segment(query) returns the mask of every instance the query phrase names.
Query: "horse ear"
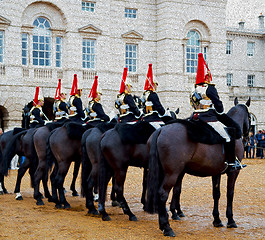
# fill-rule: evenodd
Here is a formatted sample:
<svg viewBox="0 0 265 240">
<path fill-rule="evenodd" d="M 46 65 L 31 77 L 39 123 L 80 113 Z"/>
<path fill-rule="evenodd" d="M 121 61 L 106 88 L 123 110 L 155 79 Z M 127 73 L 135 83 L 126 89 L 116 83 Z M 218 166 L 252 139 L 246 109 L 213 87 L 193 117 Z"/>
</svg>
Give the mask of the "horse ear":
<svg viewBox="0 0 265 240">
<path fill-rule="evenodd" d="M 238 103 L 238 98 L 236 97 L 234 101 L 234 102 L 235 107 Z"/>
<path fill-rule="evenodd" d="M 175 114 L 178 114 L 179 112 L 179 107 L 175 112 Z"/>
<path fill-rule="evenodd" d="M 250 96 L 247 102 L 246 101 L 246 106 L 248 106 L 249 108 L 250 104 L 250 98 L 251 100 Z"/>
</svg>

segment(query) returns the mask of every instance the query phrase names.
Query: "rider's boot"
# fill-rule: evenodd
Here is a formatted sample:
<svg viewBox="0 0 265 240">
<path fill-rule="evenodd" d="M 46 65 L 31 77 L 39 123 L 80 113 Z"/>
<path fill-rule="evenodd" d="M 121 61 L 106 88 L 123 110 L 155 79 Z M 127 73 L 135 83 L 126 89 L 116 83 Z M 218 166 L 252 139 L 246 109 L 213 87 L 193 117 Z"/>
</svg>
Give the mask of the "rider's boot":
<svg viewBox="0 0 265 240">
<path fill-rule="evenodd" d="M 241 164 L 241 163 L 237 158 L 235 155 L 235 138 L 231 137 L 231 141 L 224 144 L 225 148 L 225 153 L 228 167 L 227 168 L 226 172 L 231 172 L 235 171 L 240 170 L 247 166 L 246 164 Z"/>
</svg>

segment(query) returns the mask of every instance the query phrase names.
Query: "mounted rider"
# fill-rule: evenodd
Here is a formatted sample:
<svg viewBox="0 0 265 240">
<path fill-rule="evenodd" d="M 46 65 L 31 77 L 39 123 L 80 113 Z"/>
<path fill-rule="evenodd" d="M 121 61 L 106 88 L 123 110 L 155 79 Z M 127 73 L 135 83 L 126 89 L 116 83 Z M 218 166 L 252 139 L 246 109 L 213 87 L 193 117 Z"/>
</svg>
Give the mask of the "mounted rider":
<svg viewBox="0 0 265 240">
<path fill-rule="evenodd" d="M 58 85 L 56 91 L 55 96 L 54 100 L 55 99 L 53 106 L 53 110 L 55 117 L 55 121 L 59 121 L 61 122 L 66 120 L 67 118 L 68 120 L 68 108 L 66 102 L 66 95 L 67 95 L 63 90 L 62 92 L 61 85 L 61 79 L 58 80 Z"/>
<path fill-rule="evenodd" d="M 115 106 L 119 111 L 119 116 L 118 121 L 122 123 L 123 122 L 135 122 L 139 120 L 140 120 L 141 113 L 135 102 L 135 101 L 132 95 L 131 96 L 131 91 L 132 85 L 124 83 L 126 82 L 128 68 L 124 68 L 124 70 L 120 88 L 120 92 L 117 96 L 117 98 L 115 102 Z"/>
<path fill-rule="evenodd" d="M 96 89 L 98 89 L 98 76 L 95 76 L 94 82 L 89 95 L 89 98 L 93 98 L 89 101 L 88 106 L 88 108 L 86 108 L 87 116 L 88 114 L 89 119 L 87 123 L 94 125 L 97 125 L 98 123 L 105 122 L 110 120 L 109 116 L 105 114 L 105 113 L 100 102 L 102 93 Z"/>
<path fill-rule="evenodd" d="M 159 128 L 160 126 L 164 125 L 164 123 L 161 118 L 162 117 L 166 115 L 166 111 L 162 105 L 156 92 L 158 84 L 158 83 L 153 80 L 152 64 L 149 64 L 149 67 L 146 80 L 145 82 L 144 91 L 142 98 L 141 97 L 144 107 L 143 111 L 144 115 L 143 120 L 151 123 L 155 128 Z"/>
<path fill-rule="evenodd" d="M 33 106 L 30 111 L 29 116 L 30 114 L 30 128 L 33 128 L 42 126 L 46 123 L 45 122 L 43 119 L 45 116 L 42 110 L 42 106 L 44 105 L 44 99 L 42 95 L 38 93 L 40 92 L 39 86 L 36 87 L 35 96 L 33 102 Z"/>
<path fill-rule="evenodd" d="M 208 123 L 211 126 L 226 140 L 225 147 L 226 159 L 228 163 L 228 167 L 227 171 L 239 170 L 246 166 L 241 164 L 236 158 L 235 153 L 235 140 L 241 138 L 242 134 L 241 130 L 238 124 L 226 114 L 224 112 L 224 108 L 222 102 L 219 98 L 217 90 L 215 87 L 215 84 L 211 83 L 212 79 L 211 73 L 203 57 L 203 53 L 198 53 L 198 63 L 197 70 L 196 83 L 192 92 L 190 96 L 190 102 L 192 106 L 195 110 L 192 115 L 193 121 L 198 119 Z"/>
<path fill-rule="evenodd" d="M 81 120 L 85 118 L 85 115 L 83 109 L 81 97 L 82 93 L 82 89 L 78 89 L 77 86 L 77 74 L 74 74 L 74 77 L 71 91 L 69 100 L 68 102 L 69 116 L 68 116 L 71 121 L 73 121 L 78 122 L 83 124 L 84 122 L 85 121 Z"/>
</svg>

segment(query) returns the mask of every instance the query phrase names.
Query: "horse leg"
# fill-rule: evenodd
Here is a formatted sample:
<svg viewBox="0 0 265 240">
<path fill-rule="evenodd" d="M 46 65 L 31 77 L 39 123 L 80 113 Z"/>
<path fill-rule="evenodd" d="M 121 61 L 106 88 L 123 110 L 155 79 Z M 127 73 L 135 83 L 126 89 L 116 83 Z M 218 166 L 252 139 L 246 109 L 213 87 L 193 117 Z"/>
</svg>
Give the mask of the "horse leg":
<svg viewBox="0 0 265 240">
<path fill-rule="evenodd" d="M 180 207 L 180 199 L 182 183 L 183 178 L 185 174 L 186 173 L 182 173 L 178 178 L 176 183 L 173 189 L 173 193 L 171 202 L 170 206 L 170 210 L 172 214 L 172 219 L 175 220 L 181 220 L 180 216 L 181 217 L 185 217 L 185 216 L 182 211 Z M 176 209 L 177 211 L 177 212 L 175 211 Z"/>
<path fill-rule="evenodd" d="M 110 221 L 111 219 L 105 209 L 105 203 L 107 188 L 107 186 L 112 176 L 113 175 L 111 171 L 105 171 L 101 177 L 98 179 L 100 179 L 99 184 L 99 197 L 98 210 L 102 216 L 102 220 L 105 221 Z"/>
<path fill-rule="evenodd" d="M 70 204 L 67 201 L 65 197 L 64 187 L 63 186 L 66 175 L 70 166 L 70 163 L 66 162 L 64 162 L 64 166 L 59 166 L 58 172 L 55 178 L 56 186 L 58 190 L 59 195 L 60 203 L 63 204 L 65 209 L 70 208 L 71 208 Z"/>
<path fill-rule="evenodd" d="M 226 175 L 228 175 L 227 184 L 227 205 L 226 216 L 228 219 L 227 228 L 237 228 L 237 226 L 233 218 L 233 203 L 234 191 L 235 183 L 239 173 L 239 171 L 235 171 L 233 172 Z"/>
<path fill-rule="evenodd" d="M 162 232 L 163 232 L 164 236 L 168 236 L 175 237 L 175 234 L 169 224 L 168 215 L 166 207 L 166 204 L 169 194 L 170 191 L 176 182 L 176 178 L 172 176 L 168 177 L 165 177 L 161 186 L 158 192 L 158 205 L 159 223 L 159 227 Z"/>
<path fill-rule="evenodd" d="M 43 195 L 41 194 L 39 190 L 40 186 L 40 182 L 43 177 L 46 168 L 46 164 L 45 161 L 41 161 L 40 159 L 38 167 L 34 174 L 34 199 L 37 200 L 36 204 L 39 205 L 44 205 L 44 203 L 42 199 Z"/>
<path fill-rule="evenodd" d="M 75 188 L 75 185 L 79 170 L 81 161 L 80 160 L 76 160 L 75 163 L 74 169 L 72 182 L 70 188 L 71 191 L 72 189 L 72 196 L 79 196 L 79 195 Z"/>
<path fill-rule="evenodd" d="M 128 215 L 130 221 L 137 221 L 137 217 L 132 213 L 128 205 L 123 193 L 125 179 L 126 177 L 127 169 L 128 168 L 124 169 L 115 173 L 115 180 L 116 178 L 115 184 L 115 188 L 114 188 L 117 194 L 117 200 L 120 204 L 122 209 L 123 209 L 124 214 Z"/>
<path fill-rule="evenodd" d="M 56 163 L 55 165 L 52 172 L 50 176 L 52 191 L 52 197 L 51 202 L 53 202 L 57 205 L 55 205 L 56 208 L 60 208 L 62 207 L 59 201 L 57 191 L 56 183 L 55 178 L 58 171 L 58 166 Z"/>
<path fill-rule="evenodd" d="M 120 205 L 118 201 L 117 202 L 117 198 L 115 189 L 114 185 L 115 187 L 115 178 L 113 175 L 112 180 L 112 188 L 110 196 L 111 198 L 113 208 L 114 207 L 119 206 L 120 208 Z"/>
<path fill-rule="evenodd" d="M 91 215 L 99 215 L 99 213 L 96 209 L 94 204 L 93 189 L 95 187 L 97 187 L 97 172 L 94 166 L 92 166 L 92 169 L 87 181 L 87 189 L 86 202 L 86 206 L 88 209 L 88 214 Z"/>
<path fill-rule="evenodd" d="M 25 159 L 21 167 L 19 168 L 17 178 L 15 189 L 14 193 L 16 193 L 16 200 L 23 200 L 23 198 L 20 192 L 20 189 L 21 181 L 26 172 L 29 168 L 30 166 L 30 162 L 28 158 L 25 158 Z"/>
<path fill-rule="evenodd" d="M 214 206 L 212 214 L 213 214 L 214 219 L 213 223 L 214 227 L 223 227 L 222 221 L 220 220 L 219 213 L 219 206 L 220 192 L 220 185 L 221 175 L 217 175 L 219 176 L 212 176 L 212 184 L 213 192 Z"/>
<path fill-rule="evenodd" d="M 143 179 L 142 187 L 143 189 L 142 188 L 141 202 L 143 205 L 143 209 L 145 209 L 145 199 L 147 184 L 147 178 L 148 170 L 145 166 L 144 170 Z"/>
<path fill-rule="evenodd" d="M 44 191 L 45 196 L 48 200 L 49 201 L 50 201 L 52 197 L 48 188 L 48 172 L 47 168 L 46 168 L 43 174 L 42 180 Z"/>
</svg>

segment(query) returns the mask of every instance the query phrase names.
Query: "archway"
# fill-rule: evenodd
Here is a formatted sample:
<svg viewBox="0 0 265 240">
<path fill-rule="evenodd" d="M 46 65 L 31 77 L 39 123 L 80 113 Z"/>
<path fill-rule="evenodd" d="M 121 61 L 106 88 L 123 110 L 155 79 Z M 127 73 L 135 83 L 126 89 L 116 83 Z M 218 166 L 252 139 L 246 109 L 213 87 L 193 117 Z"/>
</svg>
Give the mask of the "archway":
<svg viewBox="0 0 265 240">
<path fill-rule="evenodd" d="M 54 120 L 53 108 L 54 98 L 46 97 L 48 98 L 44 98 L 44 104 L 42 108 L 43 110 L 43 112 L 48 119 L 50 120 Z"/>
<path fill-rule="evenodd" d="M 6 121 L 8 114 L 7 109 L 5 107 L 1 106 L 0 107 L 0 127 L 2 128 L 3 132 L 7 126 L 7 121 Z"/>
</svg>

